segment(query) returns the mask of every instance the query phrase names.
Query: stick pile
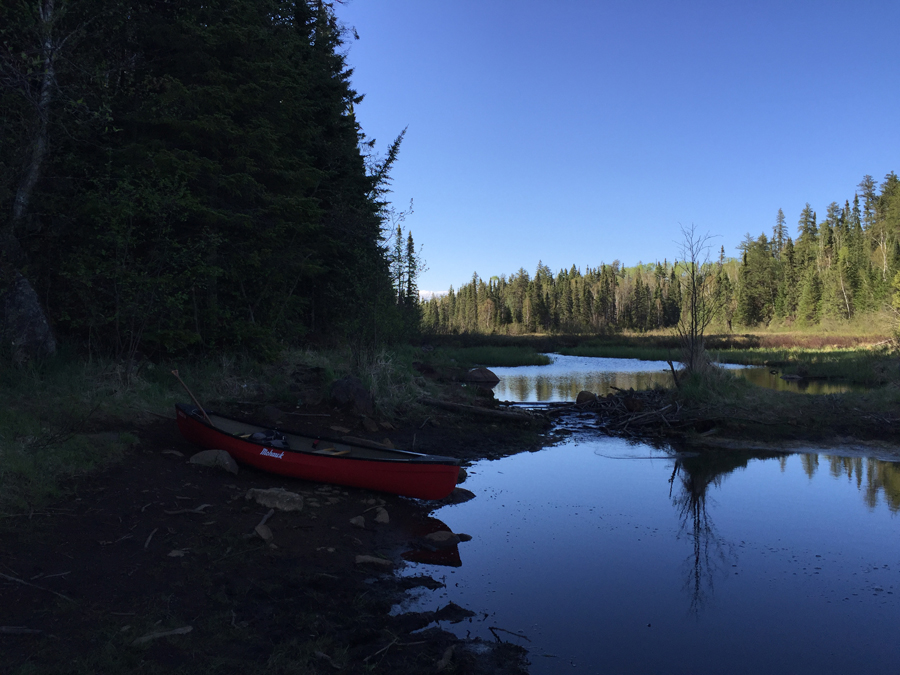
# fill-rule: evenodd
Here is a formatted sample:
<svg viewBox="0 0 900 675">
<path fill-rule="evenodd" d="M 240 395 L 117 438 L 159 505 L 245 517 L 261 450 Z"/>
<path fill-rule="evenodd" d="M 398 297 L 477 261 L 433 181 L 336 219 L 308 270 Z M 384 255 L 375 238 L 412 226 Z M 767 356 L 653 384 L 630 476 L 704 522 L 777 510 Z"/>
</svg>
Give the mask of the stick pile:
<svg viewBox="0 0 900 675">
<path fill-rule="evenodd" d="M 687 415 L 685 409 L 680 403 L 671 401 L 669 393 L 663 390 L 627 391 L 614 388 L 617 393 L 602 397 L 596 397 L 581 403 L 575 403 L 549 411 L 549 415 L 576 414 L 586 413 L 598 416 L 601 429 L 611 435 L 623 435 L 631 437 L 654 435 L 660 435 L 694 426 L 698 420 L 696 414 Z"/>
</svg>

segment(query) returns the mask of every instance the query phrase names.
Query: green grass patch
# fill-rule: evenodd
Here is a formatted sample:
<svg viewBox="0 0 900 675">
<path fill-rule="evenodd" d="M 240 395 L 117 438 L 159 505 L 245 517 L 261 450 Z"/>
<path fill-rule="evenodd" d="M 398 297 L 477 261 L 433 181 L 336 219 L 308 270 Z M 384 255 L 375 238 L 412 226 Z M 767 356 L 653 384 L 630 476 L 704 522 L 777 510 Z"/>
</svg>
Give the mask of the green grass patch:
<svg viewBox="0 0 900 675">
<path fill-rule="evenodd" d="M 778 369 L 784 373 L 809 378 L 835 379 L 853 384 L 876 386 L 887 384 L 900 378 L 897 357 L 886 350 L 865 348 L 849 349 L 832 348 L 816 349 L 803 348 L 773 349 L 751 349 L 710 350 L 710 355 L 715 362 L 771 367 Z"/>
<path fill-rule="evenodd" d="M 116 460 L 136 438 L 127 433 L 143 420 L 157 419 L 148 414 L 174 417 L 173 404 L 191 400 L 171 372 L 174 368 L 200 402 L 213 408 L 230 403 L 264 403 L 289 407 L 323 402 L 332 381 L 349 374 L 357 375 L 374 396 L 379 415 L 393 419 L 424 394 L 425 383 L 411 365 L 421 352 L 408 346 L 390 350 L 353 351 L 349 349 L 324 351 L 295 350 L 283 352 L 275 362 L 263 362 L 246 355 L 234 354 L 156 363 L 146 360 L 129 369 L 119 362 L 94 358 L 87 361 L 64 349 L 53 358 L 23 367 L 0 362 L 0 515 L 26 512 L 65 495 L 64 485 L 71 479 L 103 467 Z"/>
<path fill-rule="evenodd" d="M 706 339 L 707 350 L 712 360 L 719 363 L 777 368 L 781 373 L 810 378 L 836 379 L 850 384 L 877 386 L 900 380 L 900 360 L 886 345 L 870 347 L 854 338 L 842 338 L 835 340 L 843 346 L 832 346 L 806 336 L 795 336 L 799 344 L 794 346 L 786 336 L 728 335 L 713 335 Z M 679 359 L 680 351 L 677 338 L 671 335 L 652 335 L 648 336 L 621 336 L 591 340 L 574 347 L 564 347 L 558 352 L 565 355 L 666 361 Z"/>
<path fill-rule="evenodd" d="M 675 360 L 679 359 L 679 350 L 673 347 L 662 347 L 618 344 L 610 343 L 595 343 L 577 347 L 559 349 L 559 353 L 565 355 L 591 357 L 633 359 L 658 361 Z"/>
<path fill-rule="evenodd" d="M 547 365 L 552 361 L 549 357 L 525 346 L 476 346 L 472 347 L 446 347 L 435 351 L 433 359 L 441 361 L 454 363 L 458 366 L 468 368 L 477 366 L 496 367 L 507 367 L 537 365 Z"/>
</svg>

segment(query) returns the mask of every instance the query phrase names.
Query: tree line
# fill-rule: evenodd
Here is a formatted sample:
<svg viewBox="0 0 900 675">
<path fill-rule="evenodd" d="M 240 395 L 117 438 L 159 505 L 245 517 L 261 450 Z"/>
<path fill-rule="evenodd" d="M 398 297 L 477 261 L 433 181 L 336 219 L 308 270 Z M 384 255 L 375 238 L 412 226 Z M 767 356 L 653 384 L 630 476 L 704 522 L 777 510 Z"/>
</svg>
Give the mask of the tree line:
<svg viewBox="0 0 900 675">
<path fill-rule="evenodd" d="M 897 176 L 891 171 L 879 185 L 871 176 L 864 176 L 852 200 L 830 204 L 822 221 L 808 203 L 799 216 L 795 240 L 780 208 L 770 235 L 747 236 L 738 248 L 739 257 L 727 257 L 723 246 L 716 259 L 702 259 L 704 292 L 713 306 L 714 320 L 728 331 L 735 325 L 752 327 L 776 322 L 809 326 L 827 319 L 848 320 L 856 316 L 886 309 L 900 288 L 900 190 Z M 516 334 L 533 332 L 606 333 L 622 330 L 643 331 L 677 326 L 688 301 L 684 286 L 691 266 L 677 260 L 626 267 L 617 261 L 581 271 L 574 266 L 555 273 L 540 262 L 534 275 L 521 268 L 513 274 L 484 279 L 475 274 L 470 281 L 422 304 L 422 326 L 425 331 L 441 333 L 471 332 Z"/>
<path fill-rule="evenodd" d="M 418 315 L 408 310 L 416 269 L 405 246 L 413 250 L 411 234 L 399 254 L 391 251 L 390 170 L 397 158 L 402 132 L 381 157 L 358 123 L 354 109 L 364 98 L 352 88 L 345 50 L 353 34 L 340 25 L 329 3 L 318 0 L 79 0 L 21 0 L 3 4 L 0 43 L 0 292 L 8 295 L 19 279 L 31 286 L 55 332 L 83 346 L 119 355 L 145 351 L 246 347 L 263 350 L 311 338 L 368 340 L 395 337 L 417 326 Z"/>
</svg>

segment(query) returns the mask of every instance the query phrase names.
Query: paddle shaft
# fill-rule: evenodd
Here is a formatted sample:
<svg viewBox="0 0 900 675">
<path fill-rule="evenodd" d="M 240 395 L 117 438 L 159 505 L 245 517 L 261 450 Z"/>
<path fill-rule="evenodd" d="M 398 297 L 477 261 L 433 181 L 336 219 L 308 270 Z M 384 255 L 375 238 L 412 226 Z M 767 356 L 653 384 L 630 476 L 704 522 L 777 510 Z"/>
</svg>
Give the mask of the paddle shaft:
<svg viewBox="0 0 900 675">
<path fill-rule="evenodd" d="M 198 408 L 207 422 L 210 426 L 214 426 L 207 414 L 199 402 L 196 398 L 191 391 L 179 376 L 178 370 L 171 370 L 172 373 L 178 380 L 187 392 L 194 403 Z"/>
</svg>

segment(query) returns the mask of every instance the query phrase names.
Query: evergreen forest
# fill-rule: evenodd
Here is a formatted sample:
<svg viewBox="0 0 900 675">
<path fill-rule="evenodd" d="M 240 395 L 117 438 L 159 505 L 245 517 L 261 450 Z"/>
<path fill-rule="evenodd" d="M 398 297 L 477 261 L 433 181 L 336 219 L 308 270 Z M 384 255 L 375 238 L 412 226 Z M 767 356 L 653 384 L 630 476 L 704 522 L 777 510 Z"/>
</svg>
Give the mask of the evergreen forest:
<svg viewBox="0 0 900 675">
<path fill-rule="evenodd" d="M 333 341 L 395 339 L 419 327 L 415 298 L 415 245 L 387 198 L 403 132 L 379 154 L 356 120 L 354 109 L 364 97 L 352 89 L 345 44 L 355 35 L 339 24 L 330 5 L 319 0 L 80 0 L 3 0 L 0 13 L 0 292 L 26 278 L 58 336 L 102 354 L 170 353 L 191 349 L 249 348 L 263 352 L 317 338 Z"/>
<path fill-rule="evenodd" d="M 808 203 L 800 214 L 794 239 L 785 214 L 779 208 L 771 234 L 747 235 L 738 246 L 738 257 L 726 257 L 724 247 L 703 262 L 716 322 L 723 329 L 776 325 L 809 327 L 827 320 L 846 321 L 895 306 L 894 295 L 900 288 L 900 179 L 891 171 L 879 185 L 869 174 L 862 179 L 852 199 L 831 203 L 821 221 Z M 677 326 L 684 305 L 682 275 L 686 268 L 684 261 L 673 260 L 627 267 L 616 261 L 582 271 L 574 266 L 554 273 L 541 262 L 533 275 L 522 268 L 510 275 L 493 276 L 486 280 L 474 274 L 469 282 L 422 304 L 423 329 L 437 333 L 491 333 L 516 334 L 537 332 L 608 333 L 624 330 L 640 332 Z"/>
</svg>

